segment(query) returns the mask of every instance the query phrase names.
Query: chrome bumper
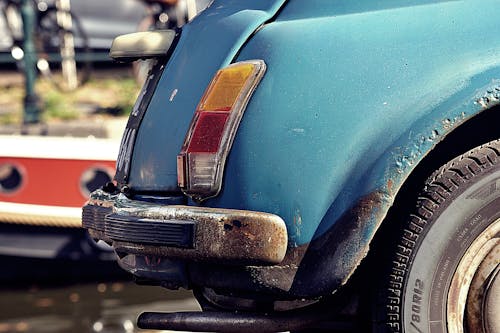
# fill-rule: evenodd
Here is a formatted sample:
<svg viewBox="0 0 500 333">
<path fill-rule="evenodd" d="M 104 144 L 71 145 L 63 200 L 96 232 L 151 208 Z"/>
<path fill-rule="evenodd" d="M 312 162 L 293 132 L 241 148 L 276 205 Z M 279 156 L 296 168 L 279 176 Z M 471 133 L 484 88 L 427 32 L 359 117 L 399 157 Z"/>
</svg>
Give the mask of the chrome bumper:
<svg viewBox="0 0 500 333">
<path fill-rule="evenodd" d="M 151 256 L 194 261 L 219 262 L 244 265 L 268 265 L 281 263 L 285 255 L 288 241 L 285 223 L 279 216 L 266 213 L 240 210 L 184 206 L 167 206 L 132 200 L 121 194 L 115 196 L 99 190 L 92 193 L 90 200 L 83 209 L 83 227 L 87 229 L 92 237 L 112 243 L 115 251 L 130 254 Z"/>
</svg>

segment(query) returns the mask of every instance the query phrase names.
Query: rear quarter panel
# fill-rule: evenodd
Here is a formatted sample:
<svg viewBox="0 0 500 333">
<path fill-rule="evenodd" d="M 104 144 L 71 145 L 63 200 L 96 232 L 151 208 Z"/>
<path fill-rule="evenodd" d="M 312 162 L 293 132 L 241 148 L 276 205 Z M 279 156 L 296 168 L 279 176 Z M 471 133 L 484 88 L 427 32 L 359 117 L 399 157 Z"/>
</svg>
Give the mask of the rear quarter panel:
<svg viewBox="0 0 500 333">
<path fill-rule="evenodd" d="M 264 59 L 269 69 L 248 105 L 227 163 L 222 194 L 208 201 L 207 205 L 269 212 L 281 216 L 287 224 L 291 248 L 309 247 L 309 252 L 318 256 L 317 271 L 328 268 L 332 276 L 324 284 L 325 290 L 331 290 L 333 285 L 344 282 L 368 250 L 368 244 L 393 201 L 397 191 L 419 161 L 448 133 L 460 124 L 499 101 L 500 93 L 500 2 L 495 0 L 465 1 L 303 1 L 291 0 L 274 21 L 265 25 L 249 40 L 238 55 L 237 60 Z M 351 218 L 355 230 L 335 239 L 337 244 L 325 244 L 324 237 L 352 207 L 357 207 L 357 214 Z M 336 247 L 328 253 L 324 252 L 323 246 Z M 321 258 L 322 253 L 330 258 L 328 263 Z"/>
</svg>

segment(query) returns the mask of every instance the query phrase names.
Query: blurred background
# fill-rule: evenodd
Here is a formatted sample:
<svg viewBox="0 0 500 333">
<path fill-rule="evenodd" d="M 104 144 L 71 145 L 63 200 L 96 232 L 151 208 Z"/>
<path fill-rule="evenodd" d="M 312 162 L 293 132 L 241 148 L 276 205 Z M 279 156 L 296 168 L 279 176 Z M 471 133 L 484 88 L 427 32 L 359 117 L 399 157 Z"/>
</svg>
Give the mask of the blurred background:
<svg viewBox="0 0 500 333">
<path fill-rule="evenodd" d="M 81 207 L 90 193 L 112 179 L 121 135 L 149 67 L 148 63 L 118 64 L 109 60 L 108 53 L 114 37 L 131 32 L 180 27 L 209 5 L 210 0 L 104 0 L 71 1 L 67 0 L 0 0 L 0 310 L 0 332 L 136 332 L 136 317 L 143 311 L 181 311 L 198 310 L 197 304 L 189 291 L 171 291 L 161 288 L 135 285 L 130 275 L 118 267 L 113 250 L 105 244 L 95 243 L 80 226 Z"/>
</svg>

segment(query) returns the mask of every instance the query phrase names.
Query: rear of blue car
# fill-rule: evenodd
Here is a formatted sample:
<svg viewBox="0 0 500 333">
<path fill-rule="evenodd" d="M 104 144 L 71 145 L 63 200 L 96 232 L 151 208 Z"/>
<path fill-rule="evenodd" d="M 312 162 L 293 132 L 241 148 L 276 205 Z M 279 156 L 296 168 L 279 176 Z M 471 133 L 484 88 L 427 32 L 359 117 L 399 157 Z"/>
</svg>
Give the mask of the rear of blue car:
<svg viewBox="0 0 500 333">
<path fill-rule="evenodd" d="M 159 54 L 127 53 L 121 58 L 153 58 L 155 63 L 131 114 L 122 141 L 115 180 L 92 194 L 82 213 L 84 226 L 94 238 L 110 242 L 119 256 L 119 264 L 143 283 L 193 289 L 203 308 L 217 312 L 181 314 L 144 314 L 138 321 L 144 328 L 235 331 L 253 331 L 258 324 L 262 331 L 295 330 L 320 326 L 366 329 L 374 317 L 376 330 L 406 332 L 416 327 L 420 332 L 453 332 L 459 327 L 473 333 L 480 324 L 487 332 L 498 332 L 494 314 L 500 307 L 497 302 L 498 268 L 499 190 L 486 191 L 473 205 L 467 201 L 482 189 L 499 188 L 499 137 L 500 53 L 500 25 L 494 10 L 483 11 L 479 23 L 473 13 L 486 5 L 477 1 L 428 1 L 416 4 L 411 1 L 351 2 L 255 1 L 216 1 L 180 31 L 159 32 L 156 50 L 168 46 Z M 374 312 L 362 325 L 352 319 L 369 312 L 370 304 L 381 304 L 383 310 Z M 446 288 L 431 278 L 442 273 L 446 278 Z M 477 282 L 463 286 L 463 274 Z M 498 2 L 488 1 L 487 8 L 500 9 Z M 467 261 L 479 263 L 469 271 Z M 433 312 L 443 314 L 438 320 L 431 317 Z M 420 258 L 436 256 L 427 264 Z M 477 316 L 479 324 L 469 324 Z M 445 257 L 451 264 L 442 266 Z"/>
</svg>

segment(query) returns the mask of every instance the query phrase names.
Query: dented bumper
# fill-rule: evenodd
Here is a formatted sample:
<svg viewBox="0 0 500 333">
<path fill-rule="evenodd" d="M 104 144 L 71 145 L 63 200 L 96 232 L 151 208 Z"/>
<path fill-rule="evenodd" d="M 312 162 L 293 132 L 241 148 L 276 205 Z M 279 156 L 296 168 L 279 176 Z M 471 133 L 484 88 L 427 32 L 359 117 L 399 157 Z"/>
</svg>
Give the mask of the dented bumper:
<svg viewBox="0 0 500 333">
<path fill-rule="evenodd" d="M 279 216 L 266 213 L 240 210 L 172 205 L 161 205 L 128 199 L 124 194 L 113 195 L 100 190 L 93 192 L 90 199 L 83 209 L 83 225 L 89 232 L 92 237 L 112 243 L 116 251 L 129 254 L 151 256 L 202 262 L 219 262 L 244 265 L 269 265 L 281 263 L 285 255 L 288 241 L 285 223 Z"/>
</svg>

